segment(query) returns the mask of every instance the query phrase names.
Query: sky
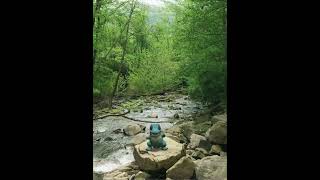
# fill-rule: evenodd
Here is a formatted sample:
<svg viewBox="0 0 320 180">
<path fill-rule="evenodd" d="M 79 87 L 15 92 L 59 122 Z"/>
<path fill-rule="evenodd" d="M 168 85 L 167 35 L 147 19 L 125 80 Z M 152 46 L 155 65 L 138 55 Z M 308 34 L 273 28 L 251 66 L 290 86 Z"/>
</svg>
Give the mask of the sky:
<svg viewBox="0 0 320 180">
<path fill-rule="evenodd" d="M 151 6 L 164 6 L 165 3 L 161 0 L 138 0 L 141 2 Z M 166 0 L 172 2 L 175 0 Z"/>
<path fill-rule="evenodd" d="M 163 0 L 138 0 L 141 2 L 148 5 L 155 6 L 162 6 L 165 4 L 161 1 Z"/>
</svg>

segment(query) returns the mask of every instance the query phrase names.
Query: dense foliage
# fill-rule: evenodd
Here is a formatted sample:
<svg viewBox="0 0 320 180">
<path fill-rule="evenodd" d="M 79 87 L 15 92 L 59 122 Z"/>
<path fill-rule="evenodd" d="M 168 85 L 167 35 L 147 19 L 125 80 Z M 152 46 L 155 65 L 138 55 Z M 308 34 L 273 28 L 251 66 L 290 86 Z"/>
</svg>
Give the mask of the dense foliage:
<svg viewBox="0 0 320 180">
<path fill-rule="evenodd" d="M 136 95 L 160 92 L 176 88 L 182 85 L 186 86 L 191 96 L 223 107 L 226 103 L 226 7 L 226 0 L 213 1 L 209 0 L 184 0 L 169 4 L 164 7 L 153 7 L 147 6 L 136 0 L 94 0 L 94 52 L 93 56 L 94 68 L 94 97 L 111 99 L 118 95 Z"/>
</svg>

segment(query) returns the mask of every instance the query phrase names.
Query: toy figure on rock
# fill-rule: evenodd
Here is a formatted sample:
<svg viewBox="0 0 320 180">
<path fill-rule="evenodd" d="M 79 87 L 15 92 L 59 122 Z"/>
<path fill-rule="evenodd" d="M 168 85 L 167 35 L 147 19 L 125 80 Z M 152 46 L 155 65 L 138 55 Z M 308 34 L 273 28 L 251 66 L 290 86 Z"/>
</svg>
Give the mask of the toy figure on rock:
<svg viewBox="0 0 320 180">
<path fill-rule="evenodd" d="M 163 138 L 165 137 L 165 135 L 161 129 L 160 124 L 151 124 L 150 127 L 150 136 L 146 138 L 149 139 L 147 143 L 147 147 L 148 146 L 146 150 L 149 151 L 157 149 L 165 150 L 169 149 L 166 147 L 166 143 Z"/>
</svg>

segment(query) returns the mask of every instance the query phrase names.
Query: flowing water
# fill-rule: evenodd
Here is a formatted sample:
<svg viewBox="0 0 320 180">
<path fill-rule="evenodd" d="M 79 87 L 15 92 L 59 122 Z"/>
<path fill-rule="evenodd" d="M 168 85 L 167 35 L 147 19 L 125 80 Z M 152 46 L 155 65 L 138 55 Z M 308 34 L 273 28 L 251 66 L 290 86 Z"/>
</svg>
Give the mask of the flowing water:
<svg viewBox="0 0 320 180">
<path fill-rule="evenodd" d="M 178 121 L 174 118 L 174 114 L 178 113 L 179 117 L 179 121 L 190 118 L 192 114 L 196 113 L 204 109 L 204 105 L 198 102 L 192 101 L 188 96 L 175 93 L 170 93 L 170 94 L 139 98 L 138 100 L 143 102 L 140 107 L 144 112 L 131 112 L 125 116 L 132 118 L 142 120 L 147 122 L 136 122 L 120 116 L 107 117 L 99 120 L 93 121 L 93 171 L 98 174 L 102 173 L 109 172 L 121 166 L 134 161 L 133 153 L 133 148 L 128 145 L 133 136 L 126 136 L 122 133 L 116 132 L 115 131 L 125 128 L 128 124 L 139 124 L 147 127 L 145 133 L 149 134 L 149 127 L 151 123 L 148 122 L 159 122 L 163 130 L 167 129 Z M 151 113 L 156 113 L 159 118 L 150 118 Z"/>
</svg>

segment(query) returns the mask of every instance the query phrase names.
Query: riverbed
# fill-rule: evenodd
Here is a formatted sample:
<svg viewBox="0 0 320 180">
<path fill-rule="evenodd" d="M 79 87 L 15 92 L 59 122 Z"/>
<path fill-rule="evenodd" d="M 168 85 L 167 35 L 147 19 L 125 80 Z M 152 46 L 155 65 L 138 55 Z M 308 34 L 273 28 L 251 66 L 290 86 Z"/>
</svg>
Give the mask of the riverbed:
<svg viewBox="0 0 320 180">
<path fill-rule="evenodd" d="M 131 100 L 122 100 L 122 104 L 128 101 L 139 101 L 141 105 L 139 105 L 139 110 L 131 111 L 126 116 L 130 118 L 141 120 L 146 122 L 138 122 L 119 116 L 113 116 L 93 121 L 93 172 L 99 174 L 109 172 L 121 166 L 134 161 L 133 153 L 133 148 L 129 144 L 133 136 L 126 136 L 120 132 L 125 127 L 130 124 L 139 124 L 147 127 L 144 133 L 148 134 L 149 130 L 150 122 L 159 122 L 163 131 L 164 130 L 172 126 L 179 121 L 187 121 L 191 119 L 193 114 L 203 111 L 206 106 L 202 103 L 191 100 L 189 96 L 174 92 L 161 95 L 142 97 Z M 157 114 L 157 118 L 151 117 L 152 114 Z"/>
</svg>

